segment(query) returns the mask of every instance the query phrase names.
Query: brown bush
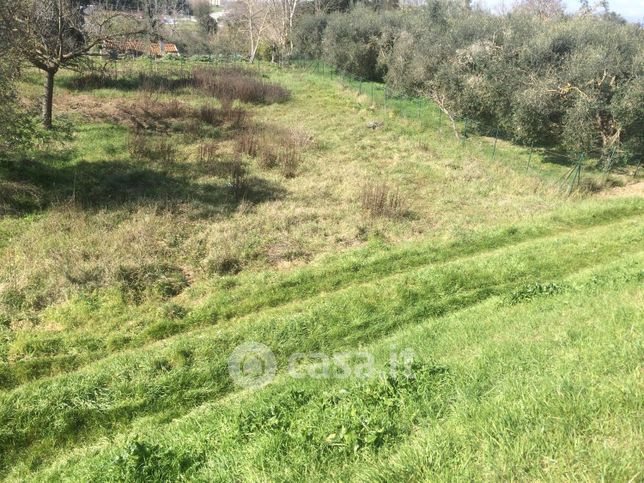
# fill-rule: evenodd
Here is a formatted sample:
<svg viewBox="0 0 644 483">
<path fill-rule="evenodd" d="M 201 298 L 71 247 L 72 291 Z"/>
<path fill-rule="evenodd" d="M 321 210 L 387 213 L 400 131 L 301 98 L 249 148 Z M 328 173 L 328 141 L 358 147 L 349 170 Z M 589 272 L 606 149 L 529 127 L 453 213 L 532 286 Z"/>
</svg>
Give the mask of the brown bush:
<svg viewBox="0 0 644 483">
<path fill-rule="evenodd" d="M 130 137 L 128 143 L 128 153 L 135 159 L 153 162 L 161 162 L 169 164 L 176 161 L 177 149 L 172 141 L 167 137 L 151 137 L 140 131 L 135 131 Z"/>
<path fill-rule="evenodd" d="M 200 143 L 198 153 L 198 158 L 200 162 L 211 162 L 215 160 L 218 151 L 218 147 L 216 143 L 210 142 L 205 142 L 201 144 Z"/>
<path fill-rule="evenodd" d="M 300 153 L 298 149 L 294 147 L 287 147 L 280 152 L 278 156 L 278 163 L 280 167 L 282 174 L 285 178 L 292 178 L 296 176 L 298 168 L 301 163 L 301 157 Z"/>
<path fill-rule="evenodd" d="M 208 94 L 216 97 L 221 103 L 225 111 L 230 109 L 235 100 L 247 103 L 260 104 L 268 104 L 284 102 L 290 98 L 290 92 L 282 87 L 274 84 L 269 83 L 242 69 L 225 69 L 215 70 L 202 68 L 193 70 L 193 85 Z"/>
<path fill-rule="evenodd" d="M 259 149 L 260 135 L 256 129 L 248 129 L 241 132 L 237 139 L 235 149 L 235 153 L 245 155 L 252 157 L 256 157 L 258 153 Z"/>
<path fill-rule="evenodd" d="M 130 137 L 128 141 L 127 148 L 129 153 L 132 158 L 139 159 L 143 159 L 147 158 L 149 152 L 149 148 L 148 143 L 145 137 L 141 132 L 135 131 Z"/>
<path fill-rule="evenodd" d="M 302 134 L 295 131 L 276 129 L 271 129 L 255 126 L 241 132 L 236 142 L 235 151 L 238 154 L 256 158 L 256 162 L 259 167 L 267 170 L 279 167 L 284 177 L 289 178 L 295 177 L 302 160 L 301 156 Z"/>
<path fill-rule="evenodd" d="M 177 154 L 177 149 L 174 143 L 167 137 L 163 137 L 157 140 L 153 145 L 154 159 L 168 164 L 175 162 Z"/>
<path fill-rule="evenodd" d="M 362 211 L 372 217 L 382 217 L 397 218 L 403 216 L 406 211 L 406 205 L 398 189 L 393 189 L 385 183 L 368 183 L 363 188 L 360 196 L 360 200 Z"/>
<path fill-rule="evenodd" d="M 133 101 L 124 101 L 119 103 L 119 109 L 122 117 L 126 119 L 129 124 L 140 130 L 147 130 L 166 131 L 171 127 L 170 119 L 181 119 L 190 117 L 192 108 L 177 100 L 163 101 L 156 95 L 145 94 Z"/>
<path fill-rule="evenodd" d="M 257 160 L 258 166 L 263 169 L 272 169 L 278 165 L 278 153 L 274 150 L 272 146 L 268 145 L 264 145 L 260 154 Z"/>
<path fill-rule="evenodd" d="M 240 201 L 244 199 L 248 191 L 249 185 L 245 167 L 240 159 L 235 159 L 230 166 L 229 185 L 235 200 Z"/>
<path fill-rule="evenodd" d="M 243 127 L 247 118 L 247 111 L 240 107 L 231 107 L 231 108 L 223 110 L 223 116 L 226 122 L 228 122 L 233 128 L 238 129 Z"/>
<path fill-rule="evenodd" d="M 155 106 L 152 107 L 157 117 L 164 118 L 173 118 L 177 119 L 185 116 L 187 112 L 186 106 L 181 102 L 177 100 L 166 101 L 168 102 L 157 101 Z"/>
<path fill-rule="evenodd" d="M 223 114 L 221 110 L 211 105 L 202 105 L 200 108 L 195 110 L 196 117 L 203 122 L 210 125 L 215 126 L 220 126 L 223 122 Z"/>
</svg>

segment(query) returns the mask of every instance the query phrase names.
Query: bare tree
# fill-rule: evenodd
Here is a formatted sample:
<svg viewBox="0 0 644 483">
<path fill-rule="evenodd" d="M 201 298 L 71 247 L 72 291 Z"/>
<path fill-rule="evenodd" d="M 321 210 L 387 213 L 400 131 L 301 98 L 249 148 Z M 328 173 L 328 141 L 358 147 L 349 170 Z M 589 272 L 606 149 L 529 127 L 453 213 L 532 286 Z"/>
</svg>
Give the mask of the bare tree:
<svg viewBox="0 0 644 483">
<path fill-rule="evenodd" d="M 515 3 L 514 10 L 533 15 L 543 20 L 545 20 L 557 18 L 564 14 L 565 10 L 565 6 L 562 0 L 520 0 Z"/>
<path fill-rule="evenodd" d="M 139 0 L 137 5 L 138 13 L 142 16 L 145 23 L 146 33 L 151 41 L 159 41 L 163 36 L 164 20 L 166 16 L 176 18 L 181 11 L 185 9 L 185 2 L 182 0 Z"/>
<path fill-rule="evenodd" d="M 301 0 L 270 0 L 270 18 L 271 30 L 276 41 L 282 51 L 290 55 L 293 50 L 292 34 L 295 15 L 299 4 Z"/>
<path fill-rule="evenodd" d="M 249 61 L 253 63 L 261 42 L 265 37 L 269 26 L 269 17 L 271 13 L 271 5 L 263 0 L 239 0 L 234 4 L 231 15 L 231 18 L 248 37 L 249 43 Z"/>
<path fill-rule="evenodd" d="M 71 0 L 0 0 L 0 19 L 18 40 L 13 47 L 15 53 L 45 73 L 45 91 L 42 117 L 44 126 L 48 129 L 52 126 L 54 79 L 57 72 L 62 68 L 79 68 L 96 47 L 109 38 L 132 32 L 132 27 L 136 22 L 133 17 L 125 19 L 122 12 L 99 5 L 83 8 L 78 2 Z"/>
</svg>

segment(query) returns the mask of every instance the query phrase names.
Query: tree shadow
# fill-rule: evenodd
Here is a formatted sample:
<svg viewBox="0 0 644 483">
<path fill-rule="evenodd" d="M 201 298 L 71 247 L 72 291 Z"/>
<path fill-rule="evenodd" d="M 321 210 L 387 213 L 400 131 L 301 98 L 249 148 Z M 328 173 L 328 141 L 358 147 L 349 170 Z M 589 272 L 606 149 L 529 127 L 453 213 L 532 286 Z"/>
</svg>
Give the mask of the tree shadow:
<svg viewBox="0 0 644 483">
<path fill-rule="evenodd" d="M 541 155 L 543 163 L 547 163 L 565 167 L 571 167 L 575 165 L 578 161 L 578 157 L 576 159 L 562 151 L 546 150 L 541 150 Z"/>
<path fill-rule="evenodd" d="M 188 205 L 191 218 L 206 218 L 218 214 L 228 215 L 235 211 L 241 201 L 227 183 L 203 183 L 194 181 L 200 174 L 198 165 L 193 169 L 182 166 L 179 170 L 174 164 L 145 166 L 127 160 L 109 160 L 71 164 L 57 157 L 55 163 L 44 160 L 5 161 L 0 164 L 0 214 L 12 214 L 21 215 L 39 211 L 58 203 L 71 202 L 76 206 L 86 210 L 118 209 L 124 206 L 151 204 L 172 211 L 181 205 L 183 211 Z M 259 178 L 247 178 L 247 188 L 244 199 L 254 204 L 283 198 L 285 190 L 275 183 Z"/>
</svg>

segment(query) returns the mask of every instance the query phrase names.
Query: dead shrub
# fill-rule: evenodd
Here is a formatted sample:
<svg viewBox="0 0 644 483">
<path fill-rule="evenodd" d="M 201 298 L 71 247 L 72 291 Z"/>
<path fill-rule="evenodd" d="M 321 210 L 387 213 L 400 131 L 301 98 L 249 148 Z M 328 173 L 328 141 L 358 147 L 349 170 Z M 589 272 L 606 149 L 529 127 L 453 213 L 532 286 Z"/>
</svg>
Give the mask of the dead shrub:
<svg viewBox="0 0 644 483">
<path fill-rule="evenodd" d="M 187 110 L 184 104 L 177 100 L 172 100 L 165 102 L 157 102 L 153 108 L 157 117 L 166 118 L 173 118 L 177 119 L 186 116 Z"/>
<path fill-rule="evenodd" d="M 235 159 L 230 165 L 229 186 L 235 200 L 240 201 L 244 199 L 248 193 L 249 183 L 245 167 L 241 159 Z"/>
<path fill-rule="evenodd" d="M 223 115 L 222 111 L 215 107 L 211 105 L 203 105 L 198 109 L 196 111 L 196 117 L 201 121 L 207 124 L 214 126 L 220 126 L 223 122 Z"/>
<path fill-rule="evenodd" d="M 180 131 L 184 133 L 188 137 L 194 139 L 200 139 L 204 137 L 206 132 L 206 129 L 201 121 L 197 118 L 192 118 L 183 123 L 182 123 L 180 127 Z"/>
<path fill-rule="evenodd" d="M 198 152 L 198 158 L 200 162 L 210 162 L 215 161 L 218 150 L 218 145 L 213 142 L 204 142 L 199 145 Z"/>
<path fill-rule="evenodd" d="M 256 157 L 258 153 L 259 149 L 259 145 L 260 137 L 259 132 L 255 129 L 248 129 L 241 132 L 237 140 L 235 148 L 235 152 L 238 154 L 245 155 L 251 157 Z"/>
<path fill-rule="evenodd" d="M 296 176 L 298 168 L 301 163 L 301 157 L 300 153 L 298 149 L 293 147 L 288 147 L 281 151 L 278 157 L 278 163 L 280 167 L 282 174 L 285 178 L 292 178 Z"/>
<path fill-rule="evenodd" d="M 233 128 L 238 129 L 243 127 L 247 118 L 247 111 L 240 107 L 231 107 L 227 109 L 223 109 L 223 116 L 226 122 L 228 122 Z"/>
<path fill-rule="evenodd" d="M 237 138 L 236 153 L 255 158 L 258 166 L 263 169 L 271 169 L 279 167 L 284 178 L 292 178 L 296 176 L 298 168 L 302 162 L 300 139 L 293 131 L 277 129 L 271 130 L 255 126 L 246 130 Z"/>
<path fill-rule="evenodd" d="M 398 218 L 403 216 L 406 211 L 406 205 L 398 189 L 392 189 L 387 183 L 368 183 L 363 188 L 360 197 L 361 208 L 364 213 L 372 217 L 379 217 Z"/>
<path fill-rule="evenodd" d="M 257 163 L 260 168 L 265 169 L 271 169 L 279 167 L 284 177 L 291 178 L 296 176 L 298 167 L 301 163 L 301 148 L 303 141 L 296 135 L 296 131 L 278 129 L 270 132 L 264 130 L 259 134 L 255 132 Z"/>
<path fill-rule="evenodd" d="M 152 137 L 148 136 L 143 132 L 135 130 L 128 142 L 128 151 L 132 158 L 143 161 L 158 162 L 169 164 L 176 162 L 177 153 L 177 149 L 174 143 L 167 137 Z"/>
<path fill-rule="evenodd" d="M 247 103 L 258 104 L 268 104 L 284 102 L 290 99 L 290 91 L 280 86 L 266 82 L 249 71 L 232 68 L 216 70 L 201 68 L 193 70 L 193 85 L 208 94 L 216 97 L 222 104 L 225 110 L 230 109 L 235 100 Z"/>
<path fill-rule="evenodd" d="M 264 145 L 262 149 L 261 153 L 257 160 L 257 163 L 260 168 L 269 170 L 274 168 L 278 165 L 278 161 L 279 157 L 277 152 L 269 145 Z"/>
<path fill-rule="evenodd" d="M 170 77 L 167 75 L 160 73 L 148 73 L 140 72 L 134 80 L 132 85 L 145 92 L 173 92 L 190 86 L 192 83 L 191 79 L 187 78 L 183 78 Z"/>
<path fill-rule="evenodd" d="M 77 90 L 88 90 L 101 88 L 109 86 L 112 79 L 104 70 L 94 70 L 74 77 L 69 82 L 70 87 Z"/>
<path fill-rule="evenodd" d="M 127 145 L 128 151 L 131 157 L 137 159 L 144 159 L 148 158 L 149 154 L 149 147 L 148 142 L 146 138 L 143 133 L 136 131 L 130 136 Z"/>
<path fill-rule="evenodd" d="M 177 149 L 174 143 L 167 137 L 163 137 L 157 140 L 153 145 L 153 150 L 155 157 L 155 159 L 164 163 L 169 164 L 176 162 L 177 153 Z"/>
</svg>

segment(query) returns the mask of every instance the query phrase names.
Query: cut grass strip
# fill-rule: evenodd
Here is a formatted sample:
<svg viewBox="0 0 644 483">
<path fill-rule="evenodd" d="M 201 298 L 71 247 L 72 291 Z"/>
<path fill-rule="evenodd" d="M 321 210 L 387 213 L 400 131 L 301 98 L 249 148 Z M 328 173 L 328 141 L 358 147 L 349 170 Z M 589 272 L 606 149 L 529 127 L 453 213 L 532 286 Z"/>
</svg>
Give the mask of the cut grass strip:
<svg viewBox="0 0 644 483">
<path fill-rule="evenodd" d="M 394 248 L 389 248 L 379 245 L 345 254 L 292 273 L 274 273 L 254 274 L 241 280 L 223 279 L 216 285 L 205 283 L 193 290 L 193 297 L 206 297 L 186 317 L 172 318 L 162 315 L 156 307 L 118 307 L 109 298 L 102 304 L 82 296 L 73 303 L 60 308 L 51 318 L 63 325 L 81 326 L 77 330 L 58 333 L 34 331 L 23 335 L 6 349 L 12 354 L 12 362 L 0 365 L 0 386 L 11 388 L 26 382 L 76 369 L 107 356 L 115 350 L 140 347 L 148 343 L 200 327 L 258 312 L 342 289 L 356 283 L 362 283 L 436 263 L 444 262 L 486 251 L 500 249 L 528 240 L 536 240 L 573 230 L 599 226 L 642 213 L 644 209 L 644 202 L 640 199 L 611 201 L 605 204 L 589 203 L 569 212 L 552 215 L 539 222 L 503 228 L 481 234 L 443 243 L 423 243 Z M 109 320 L 139 319 L 139 324 L 128 324 L 124 330 Z M 238 285 L 226 288 L 230 282 Z M 87 334 L 90 325 L 92 335 Z M 86 319 L 97 319 L 88 323 Z"/>
<path fill-rule="evenodd" d="M 170 424 L 143 421 L 111 440 L 67 454 L 45 471 L 35 476 L 37 480 L 79 479 L 95 481 L 187 478 L 202 481 L 278 480 L 283 481 L 411 481 L 463 479 L 599 479 L 631 480 L 640 468 L 642 389 L 639 371 L 641 356 L 641 290 L 643 254 L 587 270 L 559 282 L 571 289 L 512 305 L 497 297 L 445 317 L 427 319 L 366 347 L 381 365 L 387 360 L 392 346 L 413 348 L 417 354 L 416 379 L 393 382 L 385 377 L 367 381 L 294 379 L 283 375 L 269 388 L 204 405 Z M 25 467 L 15 477 L 34 477 Z"/>
<path fill-rule="evenodd" d="M 181 335 L 150 347 L 114 355 L 82 370 L 20 387 L 0 397 L 0 446 L 6 463 L 18 455 L 14 451 L 36 444 L 33 455 L 37 458 L 46 458 L 53 448 L 85 438 L 109 434 L 123 429 L 135 418 L 147 415 L 171 417 L 202 403 L 225 395 L 233 389 L 227 373 L 227 360 L 234 347 L 243 341 L 258 340 L 272 348 L 281 364 L 294 352 L 352 348 L 378 339 L 396 330 L 432 317 L 439 317 L 478 303 L 494 295 L 508 295 L 528 283 L 559 278 L 589 266 L 608 262 L 638 249 L 642 239 L 641 218 L 624 221 L 547 239 L 523 243 L 517 246 L 437 266 L 431 266 L 332 293 L 312 303 L 296 304 L 242 319 L 236 323 Z"/>
</svg>

